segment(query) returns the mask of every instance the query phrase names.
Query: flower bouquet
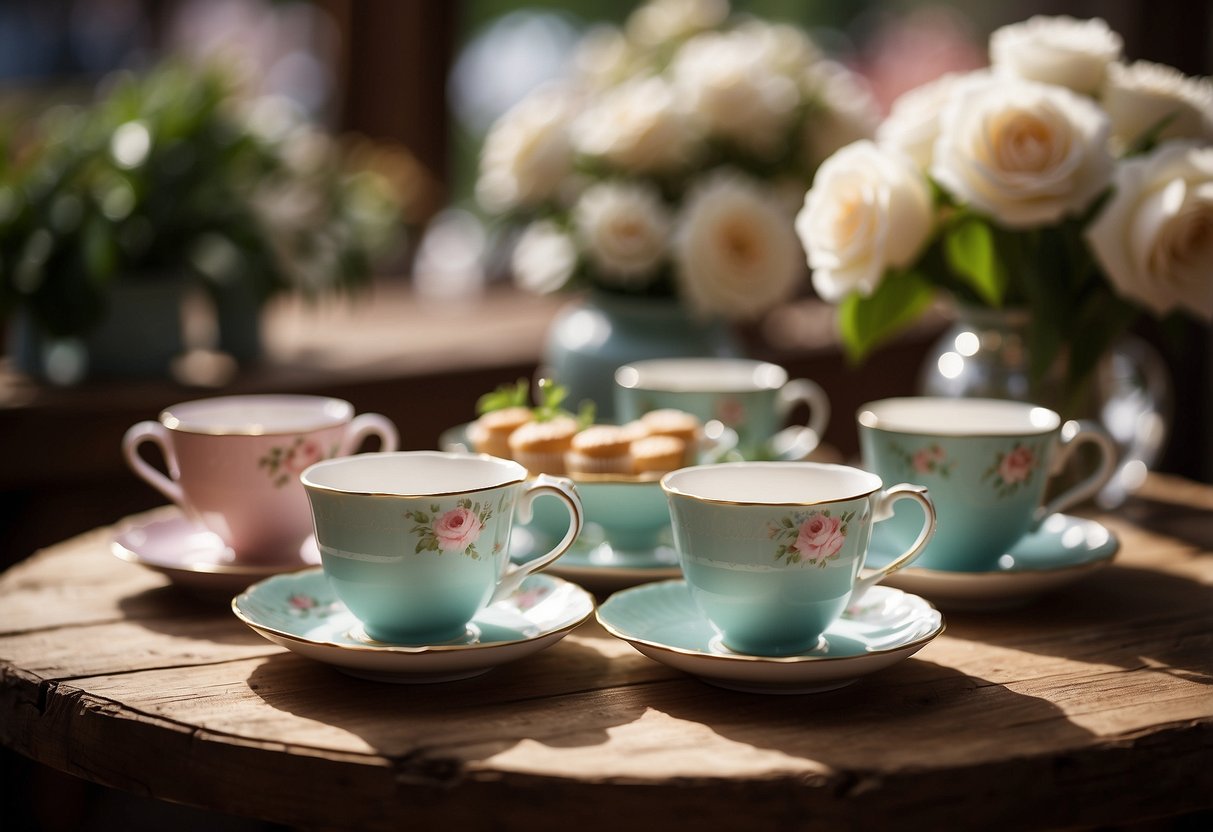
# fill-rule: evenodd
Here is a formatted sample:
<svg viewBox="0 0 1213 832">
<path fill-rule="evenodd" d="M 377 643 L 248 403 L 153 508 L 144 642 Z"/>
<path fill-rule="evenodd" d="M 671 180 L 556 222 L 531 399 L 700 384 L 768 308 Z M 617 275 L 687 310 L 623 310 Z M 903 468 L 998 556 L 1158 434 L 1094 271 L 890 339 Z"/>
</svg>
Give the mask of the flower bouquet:
<svg viewBox="0 0 1213 832">
<path fill-rule="evenodd" d="M 871 133 L 878 117 L 872 100 L 856 76 L 824 55 L 802 31 L 790 25 L 732 16 L 725 0 L 653 0 L 634 10 L 623 28 L 594 28 L 577 47 L 574 76 L 559 85 L 539 89 L 511 109 L 491 128 L 483 148 L 476 196 L 484 209 L 525 225 L 511 258 L 516 281 L 537 293 L 581 287 L 630 298 L 672 298 L 704 318 L 753 319 L 790 295 L 806 272 L 793 227 L 794 212 L 817 164 L 837 148 Z"/>
<path fill-rule="evenodd" d="M 1061 367 L 1064 396 L 1076 402 L 1100 357 L 1144 308 L 1159 315 L 1180 309 L 1213 320 L 1213 84 L 1156 63 L 1122 61 L 1122 39 L 1100 19 L 1036 17 L 995 31 L 990 40 L 991 67 L 966 74 L 945 76 L 903 96 L 878 128 L 875 141 L 859 141 L 842 149 L 821 164 L 796 221 L 819 295 L 837 304 L 841 333 L 849 354 L 858 360 L 918 317 L 941 289 L 962 305 L 1024 312 L 1031 377 L 1038 382 Z"/>
</svg>

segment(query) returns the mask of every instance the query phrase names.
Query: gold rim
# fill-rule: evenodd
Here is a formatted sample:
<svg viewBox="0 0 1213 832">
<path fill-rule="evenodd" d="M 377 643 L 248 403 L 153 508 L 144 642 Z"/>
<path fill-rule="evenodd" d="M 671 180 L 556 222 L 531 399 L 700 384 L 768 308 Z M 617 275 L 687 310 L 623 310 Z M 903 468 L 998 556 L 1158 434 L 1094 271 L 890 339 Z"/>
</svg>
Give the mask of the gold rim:
<svg viewBox="0 0 1213 832">
<path fill-rule="evenodd" d="M 847 466 L 834 464 L 796 461 L 787 462 L 753 462 L 719 463 L 693 466 L 668 473 L 661 478 L 660 483 L 662 490 L 668 495 L 678 496 L 704 503 L 718 505 L 788 507 L 812 506 L 844 502 L 866 498 L 880 491 L 884 482 L 876 475 Z M 721 469 L 733 466 L 743 466 L 749 468 L 774 466 L 781 469 L 791 466 L 803 467 L 812 465 L 812 470 L 825 469 L 835 469 L 855 472 L 874 478 L 878 484 L 873 489 L 850 496 L 843 496 L 805 502 L 791 501 L 750 501 L 730 500 L 706 497 L 680 490 L 668 484 L 667 480 L 676 474 L 694 469 L 703 468 Z"/>
<path fill-rule="evenodd" d="M 252 437 L 275 436 L 288 436 L 343 426 L 351 421 L 355 414 L 353 405 L 349 402 L 335 397 L 276 395 L 259 395 L 216 397 L 216 399 L 250 398 L 255 399 L 282 398 L 302 398 L 312 401 L 336 402 L 344 406 L 346 412 L 344 416 L 320 420 L 313 424 L 298 426 L 288 430 L 266 429 L 251 430 L 245 429 L 210 429 L 186 426 L 171 412 L 176 408 L 202 400 L 179 402 L 163 409 L 158 416 L 159 422 L 167 429 L 179 433 L 204 436 L 239 436 Z"/>
<path fill-rule="evenodd" d="M 387 653 L 399 655 L 422 655 L 432 653 L 451 653 L 490 649 L 532 642 L 549 636 L 566 633 L 578 627 L 597 611 L 591 594 L 572 583 L 588 600 L 590 609 L 576 621 L 556 629 L 541 632 L 532 637 L 488 644 L 436 645 L 411 647 L 403 645 L 338 644 L 333 642 L 308 639 L 252 620 L 238 605 L 241 599 L 249 595 L 249 589 L 232 598 L 231 607 L 234 615 L 249 627 L 261 633 L 267 633 L 300 644 L 337 650 L 373 653 Z M 546 576 L 562 583 L 571 583 L 553 576 Z"/>
<path fill-rule="evenodd" d="M 676 647 L 633 636 L 626 635 L 603 619 L 601 608 L 595 610 L 595 617 L 599 624 L 612 635 L 630 643 L 644 645 L 660 651 L 701 659 L 732 663 L 786 664 L 791 665 L 852 661 L 859 658 L 874 657 L 898 652 L 917 646 L 922 646 L 938 637 L 946 630 L 946 619 L 941 611 L 933 604 L 920 596 L 915 596 L 939 616 L 939 627 L 930 633 L 911 642 L 895 647 L 869 652 L 860 656 L 838 657 L 782 656 L 769 657 L 740 654 L 726 655 L 716 654 Z M 681 581 L 665 581 L 647 585 L 645 589 L 676 583 Z"/>
<path fill-rule="evenodd" d="M 524 467 L 512 460 L 504 460 L 484 453 L 431 451 L 393 451 L 361 454 L 355 456 L 320 461 L 310 466 L 300 474 L 300 480 L 307 489 L 342 495 L 415 499 L 437 498 L 479 493 L 525 482 L 529 476 Z M 349 464 L 351 460 L 362 461 L 371 457 L 401 456 L 402 455 L 415 455 L 435 457 L 453 457 L 485 460 L 497 463 L 509 463 L 522 469 L 523 473 L 517 478 L 487 486 L 443 492 L 430 492 L 410 494 L 395 492 L 364 491 L 331 487 L 308 481 L 310 472 L 317 468 L 325 466 L 335 467 L 341 464 Z"/>
</svg>

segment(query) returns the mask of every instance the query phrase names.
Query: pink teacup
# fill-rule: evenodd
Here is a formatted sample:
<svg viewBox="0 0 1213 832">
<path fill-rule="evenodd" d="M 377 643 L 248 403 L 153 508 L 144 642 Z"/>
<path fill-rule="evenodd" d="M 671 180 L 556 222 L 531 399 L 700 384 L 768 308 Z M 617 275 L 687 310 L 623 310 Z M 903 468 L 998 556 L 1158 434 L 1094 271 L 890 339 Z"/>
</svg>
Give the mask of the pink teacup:
<svg viewBox="0 0 1213 832">
<path fill-rule="evenodd" d="M 300 472 L 317 461 L 352 454 L 369 434 L 379 437 L 381 451 L 396 451 L 399 435 L 388 418 L 372 413 L 355 416 L 353 405 L 340 399 L 303 395 L 239 395 L 196 400 L 173 405 L 161 412 L 158 421 L 139 422 L 129 429 L 122 440 L 123 454 L 134 472 L 184 510 L 187 515 L 219 536 L 232 550 L 236 561 L 276 562 L 298 559 L 301 547 L 312 531 L 308 500 L 299 479 Z M 147 440 L 159 445 L 169 473 L 167 477 L 139 456 L 138 447 Z"/>
</svg>

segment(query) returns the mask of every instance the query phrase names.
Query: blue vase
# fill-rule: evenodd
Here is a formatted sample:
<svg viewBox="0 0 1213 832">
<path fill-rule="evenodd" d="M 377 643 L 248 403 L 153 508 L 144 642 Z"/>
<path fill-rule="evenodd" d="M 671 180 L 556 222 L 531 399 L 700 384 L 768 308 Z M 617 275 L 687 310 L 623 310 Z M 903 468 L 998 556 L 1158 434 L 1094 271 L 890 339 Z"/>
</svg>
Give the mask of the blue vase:
<svg viewBox="0 0 1213 832">
<path fill-rule="evenodd" d="M 613 404 L 614 372 L 619 366 L 635 361 L 654 358 L 692 357 L 739 357 L 743 354 L 738 341 L 723 321 L 697 318 L 677 300 L 629 297 L 592 292 L 558 311 L 547 334 L 541 373 L 565 386 L 569 392 L 567 403 L 573 410 L 586 398 L 596 403 L 598 420 L 608 422 L 614 419 Z"/>
</svg>

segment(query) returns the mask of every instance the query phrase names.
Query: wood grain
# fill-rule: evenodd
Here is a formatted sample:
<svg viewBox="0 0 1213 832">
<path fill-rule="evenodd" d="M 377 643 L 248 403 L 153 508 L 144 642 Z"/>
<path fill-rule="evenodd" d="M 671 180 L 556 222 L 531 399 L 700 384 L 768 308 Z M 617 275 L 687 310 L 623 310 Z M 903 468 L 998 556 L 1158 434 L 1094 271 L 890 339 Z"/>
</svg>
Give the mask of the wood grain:
<svg viewBox="0 0 1213 832">
<path fill-rule="evenodd" d="M 134 792 L 309 827 L 397 828 L 406 823 L 501 829 L 560 823 L 586 829 L 669 823 L 715 828 L 873 827 L 914 818 L 916 823 L 1010 826 L 1098 825 L 1213 808 L 1213 548 L 1201 541 L 1213 487 L 1153 477 L 1144 496 L 1105 521 L 1124 541 L 1116 563 L 1078 585 L 1016 612 L 950 615 L 948 631 L 911 660 L 834 693 L 789 697 L 746 695 L 714 688 L 646 659 L 590 622 L 551 649 L 477 678 L 443 685 L 395 686 L 358 680 L 280 649 L 245 629 L 223 605 L 200 601 L 165 585 L 164 578 L 108 556 L 109 529 L 98 530 L 51 548 L 0 576 L 0 742 L 72 774 Z M 1183 532 L 1159 530 L 1159 518 Z"/>
</svg>

